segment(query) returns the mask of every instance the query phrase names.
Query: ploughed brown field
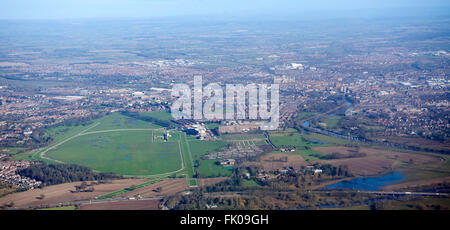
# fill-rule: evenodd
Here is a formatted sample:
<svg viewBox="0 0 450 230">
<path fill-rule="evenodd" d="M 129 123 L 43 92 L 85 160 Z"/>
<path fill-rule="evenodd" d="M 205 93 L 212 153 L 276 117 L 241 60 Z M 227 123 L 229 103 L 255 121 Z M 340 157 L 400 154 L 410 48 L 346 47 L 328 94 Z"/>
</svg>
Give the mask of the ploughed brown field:
<svg viewBox="0 0 450 230">
<path fill-rule="evenodd" d="M 79 207 L 79 210 L 159 210 L 160 199 L 156 199 L 152 200 L 133 200 L 121 201 L 109 202 L 90 204 L 84 204 Z"/>
<path fill-rule="evenodd" d="M 260 157 L 261 158 L 257 161 L 248 163 L 248 165 L 253 165 L 257 166 L 262 167 L 267 171 L 271 171 L 285 167 L 289 166 L 298 168 L 298 167 L 310 165 L 304 159 L 301 155 L 292 154 L 274 153 L 269 153 L 271 154 L 266 154 Z"/>
<path fill-rule="evenodd" d="M 356 152 L 360 153 L 364 153 L 365 156 L 363 156 L 348 158 L 325 160 L 319 161 L 322 163 L 327 163 L 336 166 L 346 166 L 351 172 L 357 176 L 363 176 L 376 175 L 385 172 L 393 167 L 395 163 L 406 163 L 416 165 L 421 165 L 439 163 L 442 159 L 435 156 L 391 151 L 366 148 L 336 147 L 315 147 L 314 150 L 327 154 L 338 153 L 344 155 L 350 155 Z"/>
<path fill-rule="evenodd" d="M 135 196 L 139 194 L 143 197 L 157 196 L 162 195 L 171 195 L 185 190 L 189 187 L 188 186 L 186 179 L 167 179 L 160 182 L 141 188 L 133 190 L 134 191 L 127 192 L 116 197 L 128 198 L 126 197 L 131 197 Z M 156 189 L 160 187 L 162 191 L 158 192 Z"/>
<path fill-rule="evenodd" d="M 108 184 L 104 184 L 94 185 L 94 192 L 86 192 L 72 193 L 71 190 L 75 190 L 75 186 L 79 186 L 82 182 L 77 182 L 48 186 L 41 189 L 36 189 L 18 193 L 11 194 L 4 197 L 0 198 L 0 207 L 13 201 L 14 207 L 35 206 L 46 204 L 51 204 L 81 200 L 88 200 L 98 196 L 129 187 L 133 185 L 137 185 L 145 182 L 145 179 L 126 179 L 124 180 L 115 180 Z M 38 199 L 42 194 L 45 195 L 44 199 Z"/>
</svg>

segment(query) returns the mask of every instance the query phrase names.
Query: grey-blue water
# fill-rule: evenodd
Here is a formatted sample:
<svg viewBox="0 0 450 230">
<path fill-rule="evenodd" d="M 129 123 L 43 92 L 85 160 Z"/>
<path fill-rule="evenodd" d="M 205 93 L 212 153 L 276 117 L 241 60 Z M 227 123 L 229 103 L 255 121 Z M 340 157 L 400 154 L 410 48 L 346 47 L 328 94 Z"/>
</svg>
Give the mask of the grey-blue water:
<svg viewBox="0 0 450 230">
<path fill-rule="evenodd" d="M 304 121 L 306 122 L 303 122 L 302 126 L 307 127 L 311 126 L 310 125 L 309 121 Z"/>
<path fill-rule="evenodd" d="M 345 99 L 345 103 L 347 107 L 352 105 L 352 104 L 349 100 Z"/>
<path fill-rule="evenodd" d="M 329 189 L 349 189 L 353 190 L 374 191 L 380 190 L 384 187 L 393 184 L 399 183 L 403 181 L 404 177 L 402 172 L 398 172 L 396 171 L 383 176 L 377 177 L 362 177 L 358 178 L 348 181 L 344 181 L 329 185 L 324 188 Z"/>
</svg>

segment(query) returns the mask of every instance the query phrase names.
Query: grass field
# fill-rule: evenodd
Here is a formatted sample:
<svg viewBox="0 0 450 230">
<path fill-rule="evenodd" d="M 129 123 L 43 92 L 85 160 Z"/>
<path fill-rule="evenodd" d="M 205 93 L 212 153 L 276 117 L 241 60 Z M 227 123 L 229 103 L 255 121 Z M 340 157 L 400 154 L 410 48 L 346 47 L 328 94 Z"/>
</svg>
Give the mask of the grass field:
<svg viewBox="0 0 450 230">
<path fill-rule="evenodd" d="M 290 132 L 292 133 L 271 133 L 270 138 L 273 144 L 278 147 L 288 146 L 303 147 L 308 145 L 308 144 L 299 133 L 295 132 Z"/>
<path fill-rule="evenodd" d="M 288 129 L 282 132 L 270 132 L 270 138 L 272 142 L 275 146 L 280 147 L 292 146 L 296 148 L 295 152 L 290 152 L 287 154 L 298 154 L 302 156 L 306 161 L 311 162 L 321 160 L 317 157 L 322 155 L 323 157 L 324 153 L 311 149 L 314 147 L 337 146 L 351 143 L 351 141 L 346 140 L 337 138 L 315 133 L 302 134 L 293 129 Z M 274 153 L 283 153 L 280 151 L 274 151 Z"/>
<path fill-rule="evenodd" d="M 199 175 L 203 177 L 220 177 L 227 176 L 231 175 L 232 171 L 232 168 L 226 168 L 220 165 L 215 164 L 216 160 L 202 160 L 199 167 L 198 172 L 199 170 Z"/>
<path fill-rule="evenodd" d="M 172 115 L 168 112 L 164 111 L 159 111 L 161 112 L 146 112 L 140 113 L 141 116 L 154 118 L 160 120 L 169 121 L 173 119 Z"/>
<path fill-rule="evenodd" d="M 315 116 L 316 115 L 318 114 L 314 112 L 303 112 L 299 114 L 297 118 L 298 119 L 303 119 Z"/>
<path fill-rule="evenodd" d="M 162 127 L 152 123 L 128 117 L 117 113 L 113 113 L 113 114 L 103 117 L 94 121 L 94 123 L 98 123 L 100 124 L 89 130 L 89 132 L 91 132 L 104 130 L 127 129 L 157 129 L 162 128 Z"/>
<path fill-rule="evenodd" d="M 326 119 L 325 123 L 328 128 L 333 128 L 337 126 L 339 122 L 343 117 L 342 116 L 338 116 L 334 115 L 336 116 L 331 116 Z"/>
<path fill-rule="evenodd" d="M 145 175 L 160 174 L 178 170 L 181 166 L 179 149 L 176 143 L 166 142 L 152 142 L 152 131 L 112 131 L 107 133 L 89 134 L 80 136 L 46 153 L 47 157 L 67 163 L 71 163 L 86 166 L 98 171 L 107 172 L 112 172 L 125 175 Z"/>
</svg>

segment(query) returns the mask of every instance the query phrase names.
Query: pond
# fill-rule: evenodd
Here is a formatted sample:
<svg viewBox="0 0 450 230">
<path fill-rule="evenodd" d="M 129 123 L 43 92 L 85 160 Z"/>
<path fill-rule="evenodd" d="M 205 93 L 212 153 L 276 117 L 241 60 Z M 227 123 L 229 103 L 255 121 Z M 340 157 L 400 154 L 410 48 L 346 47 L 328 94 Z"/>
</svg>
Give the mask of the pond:
<svg viewBox="0 0 450 230">
<path fill-rule="evenodd" d="M 329 189 L 349 189 L 354 190 L 375 191 L 380 190 L 384 187 L 393 184 L 399 183 L 404 180 L 404 176 L 402 172 L 397 171 L 378 177 L 362 177 L 358 178 L 348 181 L 344 181 L 329 185 L 324 188 Z"/>
<path fill-rule="evenodd" d="M 347 99 L 345 99 L 345 103 L 347 107 L 351 106 L 352 104 L 352 102 Z"/>
</svg>

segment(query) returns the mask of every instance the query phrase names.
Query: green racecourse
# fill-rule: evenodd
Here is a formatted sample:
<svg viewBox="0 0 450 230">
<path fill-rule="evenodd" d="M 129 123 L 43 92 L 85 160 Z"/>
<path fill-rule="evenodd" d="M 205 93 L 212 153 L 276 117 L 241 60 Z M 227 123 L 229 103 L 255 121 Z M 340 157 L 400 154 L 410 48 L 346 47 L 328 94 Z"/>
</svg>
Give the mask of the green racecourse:
<svg viewBox="0 0 450 230">
<path fill-rule="evenodd" d="M 188 142 L 189 137 L 180 131 L 172 130 L 168 131 L 169 135 L 168 141 L 164 141 L 164 128 L 153 123 L 133 118 L 118 113 L 114 113 L 93 121 L 91 125 L 81 126 L 65 126 L 49 129 L 47 133 L 54 138 L 54 143 L 48 147 L 40 149 L 32 154 L 32 159 L 44 161 L 51 163 L 68 163 L 86 166 L 100 172 L 111 172 L 126 176 L 150 177 L 151 181 L 170 176 L 182 176 L 187 178 L 190 186 L 198 186 L 197 181 L 194 177 L 195 172 L 190 144 Z M 159 113 L 154 116 L 165 116 L 165 114 Z"/>
</svg>

